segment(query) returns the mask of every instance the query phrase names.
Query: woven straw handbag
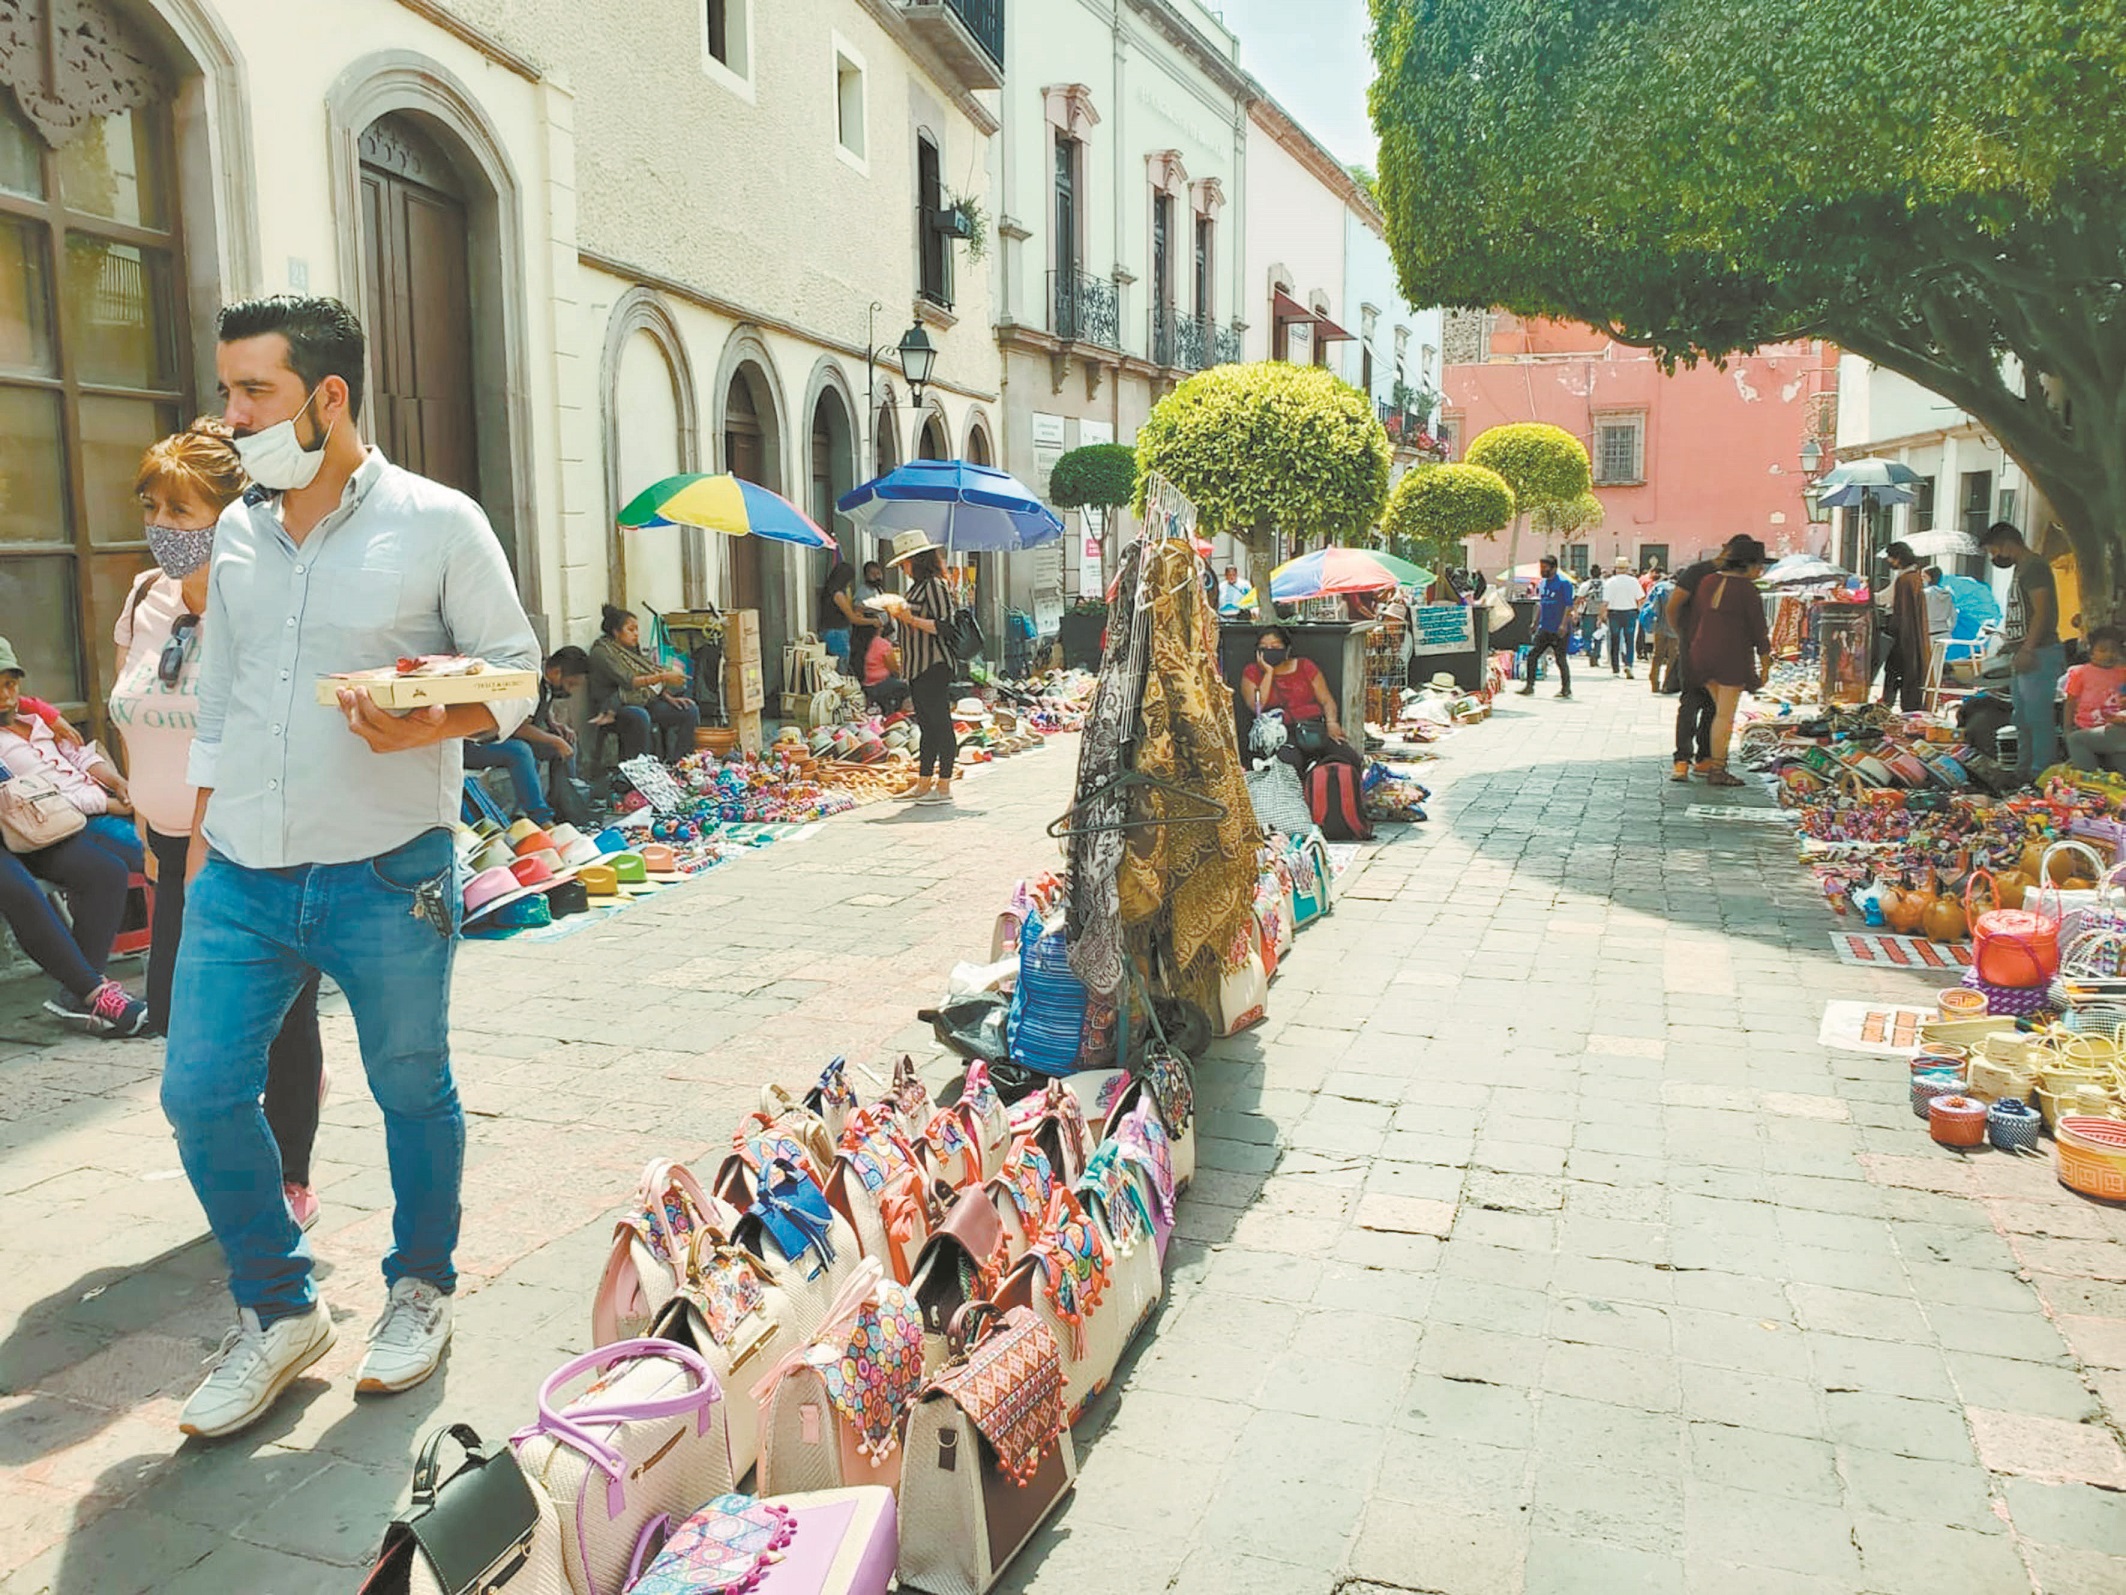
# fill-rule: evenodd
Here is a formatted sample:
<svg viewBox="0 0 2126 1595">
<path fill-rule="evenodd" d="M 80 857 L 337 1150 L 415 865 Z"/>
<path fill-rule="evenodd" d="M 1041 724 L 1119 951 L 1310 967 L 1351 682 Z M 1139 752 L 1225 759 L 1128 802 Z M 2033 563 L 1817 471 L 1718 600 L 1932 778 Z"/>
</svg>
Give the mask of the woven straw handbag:
<svg viewBox="0 0 2126 1595">
<path fill-rule="evenodd" d="M 905 1415 L 932 1370 L 924 1367 L 920 1316 L 908 1291 L 885 1276 L 875 1260 L 866 1259 L 816 1335 L 792 1351 L 751 1388 L 761 1414 L 762 1441 L 758 1490 L 765 1495 L 872 1485 L 897 1488 L 901 1474 L 900 1435 Z"/>
<path fill-rule="evenodd" d="M 1115 1264 L 1108 1307 L 1123 1329 L 1121 1344 L 1125 1346 L 1148 1323 L 1162 1296 L 1162 1253 L 1154 1232 L 1151 1206 L 1118 1141 L 1102 1141 L 1075 1190 L 1081 1205 L 1108 1243 Z"/>
<path fill-rule="evenodd" d="M 1191 1183 L 1196 1163 L 1196 1145 L 1192 1069 L 1186 1056 L 1162 1041 L 1153 1041 L 1138 1066 L 1136 1080 L 1119 1096 L 1103 1130 L 1102 1140 L 1115 1134 L 1119 1119 L 1147 1095 L 1169 1137 L 1173 1190 L 1178 1191 Z"/>
<path fill-rule="evenodd" d="M 1004 1313 L 985 1303 L 970 1308 L 954 1326 L 955 1360 L 932 1379 L 909 1414 L 899 1505 L 900 1586 L 932 1595 L 984 1595 L 1074 1484 L 1077 1460 L 1064 1419 L 1062 1360 L 1053 1334 L 1027 1311 Z"/>
<path fill-rule="evenodd" d="M 692 1173 L 682 1165 L 669 1160 L 654 1160 L 645 1168 L 631 1211 L 615 1225 L 614 1241 L 593 1303 L 593 1345 L 603 1345 L 644 1334 L 655 1317 L 676 1292 L 690 1241 L 704 1230 L 726 1235 L 739 1213 L 706 1194 Z"/>
<path fill-rule="evenodd" d="M 689 1349 L 664 1341 L 630 1339 L 572 1359 L 548 1377 L 538 1392 L 538 1420 L 512 1437 L 519 1465 L 550 1497 L 560 1523 L 564 1566 L 574 1595 L 620 1595 L 644 1528 L 660 1513 L 683 1519 L 704 1501 L 730 1491 L 735 1481 L 717 1381 L 705 1362 Z M 573 1401 L 560 1405 L 560 1391 L 587 1375 L 597 1382 Z"/>
<path fill-rule="evenodd" d="M 1001 1309 L 1027 1309 L 1056 1336 L 1063 1360 L 1067 1420 L 1074 1423 L 1086 1405 L 1109 1381 L 1134 1327 L 1114 1301 L 1115 1256 L 1100 1226 L 1088 1217 L 1071 1190 L 1059 1188 L 1052 1197 L 1049 1212 L 1028 1256 L 1012 1267 L 997 1285 L 992 1299 Z"/>
<path fill-rule="evenodd" d="M 792 1329 L 802 1337 L 815 1332 L 861 1260 L 861 1247 L 853 1228 L 829 1205 L 824 1192 L 796 1162 L 782 1158 L 762 1171 L 754 1204 L 731 1231 L 732 1242 L 762 1260 L 790 1303 Z"/>
<path fill-rule="evenodd" d="M 916 1261 L 939 1220 L 923 1167 L 913 1147 L 898 1130 L 896 1119 L 879 1104 L 851 1113 L 842 1132 L 841 1145 L 825 1191 L 831 1205 L 852 1226 L 864 1257 L 878 1259 L 892 1279 L 905 1285 L 912 1277 Z"/>
<path fill-rule="evenodd" d="M 791 1303 L 764 1262 L 713 1232 L 702 1232 L 691 1242 L 676 1294 L 659 1313 L 650 1330 L 651 1338 L 681 1345 L 698 1355 L 713 1373 L 721 1390 L 743 1392 L 805 1340 Z M 719 1418 L 727 1433 L 734 1480 L 743 1478 L 756 1462 L 759 1443 L 759 1413 L 754 1403 L 741 1397 L 723 1404 Z"/>
</svg>

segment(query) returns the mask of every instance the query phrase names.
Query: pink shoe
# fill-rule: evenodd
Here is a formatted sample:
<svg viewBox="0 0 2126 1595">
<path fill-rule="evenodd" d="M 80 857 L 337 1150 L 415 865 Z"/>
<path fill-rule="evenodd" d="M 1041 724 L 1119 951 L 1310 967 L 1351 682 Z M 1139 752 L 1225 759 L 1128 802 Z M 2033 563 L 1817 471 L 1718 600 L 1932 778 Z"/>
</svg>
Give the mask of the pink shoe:
<svg viewBox="0 0 2126 1595">
<path fill-rule="evenodd" d="M 301 1230 L 307 1232 L 315 1226 L 321 1214 L 321 1203 L 312 1190 L 306 1186 L 290 1182 L 284 1184 L 284 1196 L 291 1214 Z"/>
</svg>

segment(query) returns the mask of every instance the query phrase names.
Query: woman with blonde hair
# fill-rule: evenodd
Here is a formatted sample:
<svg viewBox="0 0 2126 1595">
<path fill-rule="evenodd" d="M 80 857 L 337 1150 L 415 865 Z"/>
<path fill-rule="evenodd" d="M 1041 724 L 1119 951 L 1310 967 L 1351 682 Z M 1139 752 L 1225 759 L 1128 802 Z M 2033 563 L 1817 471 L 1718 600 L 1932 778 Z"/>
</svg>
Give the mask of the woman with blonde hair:
<svg viewBox="0 0 2126 1595">
<path fill-rule="evenodd" d="M 165 1032 L 184 912 L 186 869 L 197 795 L 185 775 L 198 715 L 199 634 L 203 623 L 216 522 L 249 485 L 224 423 L 204 417 L 147 449 L 135 479 L 154 567 L 135 581 L 114 631 L 119 665 L 108 707 L 112 725 L 123 736 L 128 754 L 131 796 L 158 868 L 146 982 L 149 1024 L 156 1033 Z M 263 1108 L 282 1156 L 284 1192 L 296 1221 L 307 1230 L 317 1221 L 320 1206 L 310 1186 L 310 1160 L 326 1078 L 317 1011 L 319 978 L 314 974 L 293 1002 L 270 1049 Z"/>
</svg>

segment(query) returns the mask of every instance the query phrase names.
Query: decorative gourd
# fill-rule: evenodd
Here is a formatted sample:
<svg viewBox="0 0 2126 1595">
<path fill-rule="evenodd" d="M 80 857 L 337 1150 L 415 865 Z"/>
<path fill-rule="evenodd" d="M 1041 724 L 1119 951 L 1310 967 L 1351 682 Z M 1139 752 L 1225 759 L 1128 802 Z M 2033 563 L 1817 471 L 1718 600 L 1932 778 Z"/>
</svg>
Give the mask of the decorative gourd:
<svg viewBox="0 0 2126 1595">
<path fill-rule="evenodd" d="M 1942 943 L 1951 943 L 1965 940 L 1968 934 L 1968 921 L 1963 905 L 1952 893 L 1938 891 L 1923 920 L 1923 932 L 1929 940 Z"/>
<path fill-rule="evenodd" d="M 2033 877 L 2019 868 L 2001 872 L 1993 878 L 1996 901 L 1992 906 L 2013 909 L 2021 909 L 2026 894 L 2033 883 Z"/>
<path fill-rule="evenodd" d="M 1918 928 L 1924 912 L 1924 906 L 1917 893 L 1897 883 L 1885 887 L 1881 900 L 1884 919 L 1889 928 L 1900 934 L 1910 934 Z"/>
</svg>

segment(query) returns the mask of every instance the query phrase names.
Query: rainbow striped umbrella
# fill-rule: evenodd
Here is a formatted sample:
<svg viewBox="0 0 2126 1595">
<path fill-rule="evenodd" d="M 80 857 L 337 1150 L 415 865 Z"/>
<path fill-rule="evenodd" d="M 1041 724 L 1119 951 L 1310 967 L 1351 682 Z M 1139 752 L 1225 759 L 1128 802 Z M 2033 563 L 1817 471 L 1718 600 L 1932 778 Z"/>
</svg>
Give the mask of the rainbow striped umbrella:
<svg viewBox="0 0 2126 1595">
<path fill-rule="evenodd" d="M 792 503 L 768 489 L 728 474 L 685 474 L 668 477 L 638 494 L 616 517 L 620 527 L 632 529 L 690 526 L 731 536 L 749 535 L 810 548 L 838 550 L 837 542 Z"/>
<path fill-rule="evenodd" d="M 1397 576 L 1369 552 L 1345 547 L 1332 547 L 1303 554 L 1272 571 L 1271 596 L 1277 602 L 1293 602 L 1330 594 L 1378 591 L 1398 585 Z"/>
</svg>

